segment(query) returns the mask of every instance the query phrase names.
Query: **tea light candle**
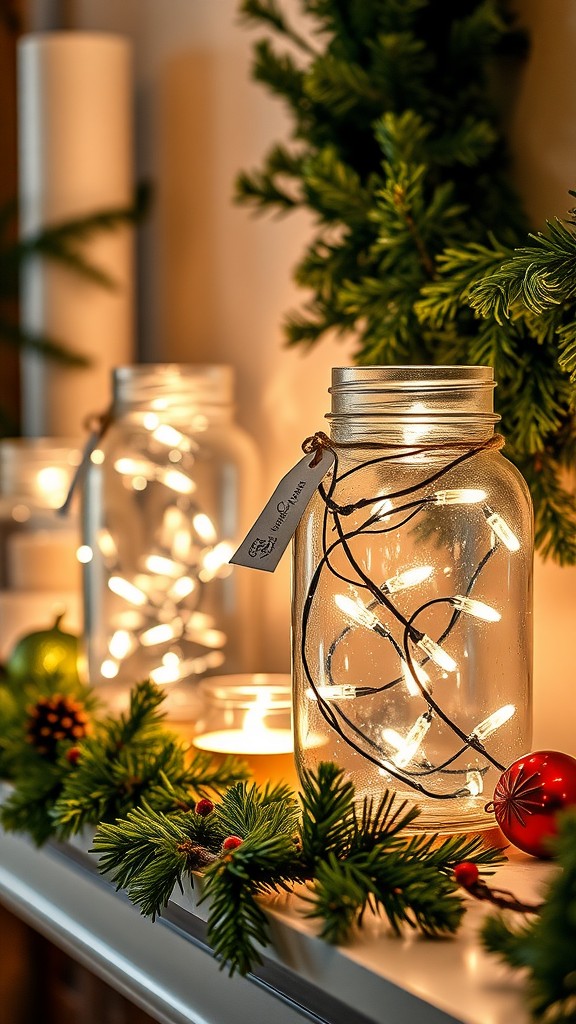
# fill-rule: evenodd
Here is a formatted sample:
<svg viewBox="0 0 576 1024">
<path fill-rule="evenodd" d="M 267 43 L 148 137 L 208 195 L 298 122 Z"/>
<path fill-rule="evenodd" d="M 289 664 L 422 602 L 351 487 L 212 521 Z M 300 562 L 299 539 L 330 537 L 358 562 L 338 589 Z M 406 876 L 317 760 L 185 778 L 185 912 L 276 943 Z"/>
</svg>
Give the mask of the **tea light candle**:
<svg viewBox="0 0 576 1024">
<path fill-rule="evenodd" d="M 219 764 L 228 755 L 236 755 L 247 764 L 253 780 L 259 784 L 270 782 L 285 782 L 296 790 L 298 785 L 293 752 L 293 737 L 290 723 L 291 713 L 290 677 L 286 675 L 255 674 L 214 677 L 204 680 L 201 686 L 205 710 L 192 741 L 194 748 L 211 753 Z"/>
</svg>

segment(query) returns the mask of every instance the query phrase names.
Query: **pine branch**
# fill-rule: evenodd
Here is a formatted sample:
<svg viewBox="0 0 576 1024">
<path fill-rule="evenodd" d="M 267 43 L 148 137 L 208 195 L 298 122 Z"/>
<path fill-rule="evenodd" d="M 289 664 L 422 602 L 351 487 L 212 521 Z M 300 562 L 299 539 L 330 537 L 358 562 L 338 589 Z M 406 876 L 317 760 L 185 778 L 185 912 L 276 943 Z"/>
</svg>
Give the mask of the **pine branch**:
<svg viewBox="0 0 576 1024">
<path fill-rule="evenodd" d="M 576 940 L 576 815 L 572 809 L 562 813 L 558 818 L 559 833 L 555 843 L 556 859 L 560 868 L 546 888 L 544 901 L 538 916 L 527 924 L 511 926 L 503 916 L 488 918 L 483 926 L 482 937 L 485 947 L 514 968 L 522 968 L 528 975 L 528 1000 L 534 1019 L 545 1024 L 574 1024 L 576 1009 L 576 986 L 574 976 L 574 944 Z"/>
</svg>

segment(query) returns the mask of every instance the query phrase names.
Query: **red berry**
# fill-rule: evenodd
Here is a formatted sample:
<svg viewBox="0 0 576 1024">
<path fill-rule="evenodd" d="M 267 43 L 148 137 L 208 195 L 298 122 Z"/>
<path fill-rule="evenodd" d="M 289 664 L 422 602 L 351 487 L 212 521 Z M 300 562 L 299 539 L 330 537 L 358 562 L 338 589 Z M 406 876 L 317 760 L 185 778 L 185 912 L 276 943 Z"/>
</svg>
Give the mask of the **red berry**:
<svg viewBox="0 0 576 1024">
<path fill-rule="evenodd" d="M 76 747 L 72 747 L 67 750 L 65 757 L 66 756 L 67 761 L 73 766 L 76 766 L 80 757 L 81 753 L 80 748 Z"/>
<path fill-rule="evenodd" d="M 240 837 L 233 835 L 229 836 L 223 841 L 222 848 L 225 851 L 231 851 L 237 848 L 242 845 L 243 841 Z"/>
<path fill-rule="evenodd" d="M 195 808 L 195 812 L 199 815 L 203 817 L 209 815 L 214 809 L 214 803 L 207 798 L 202 798 L 196 803 Z"/>
<path fill-rule="evenodd" d="M 465 889 L 469 889 L 477 883 L 479 878 L 479 871 L 477 865 L 471 862 L 464 861 L 454 867 L 454 875 L 457 883 Z"/>
</svg>

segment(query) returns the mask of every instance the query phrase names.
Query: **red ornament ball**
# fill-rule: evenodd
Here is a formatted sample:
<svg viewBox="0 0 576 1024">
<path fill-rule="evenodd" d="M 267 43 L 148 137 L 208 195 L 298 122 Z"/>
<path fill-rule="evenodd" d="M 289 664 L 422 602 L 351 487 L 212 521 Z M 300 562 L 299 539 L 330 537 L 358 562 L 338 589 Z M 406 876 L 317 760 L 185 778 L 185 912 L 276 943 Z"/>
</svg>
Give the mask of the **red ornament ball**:
<svg viewBox="0 0 576 1024">
<path fill-rule="evenodd" d="M 476 864 L 468 861 L 464 861 L 455 866 L 454 871 L 455 881 L 464 888 L 468 889 L 477 883 L 479 878 L 479 870 Z"/>
<path fill-rule="evenodd" d="M 78 762 L 81 755 L 81 751 L 79 747 L 70 747 L 66 752 L 66 759 L 74 768 Z"/>
<path fill-rule="evenodd" d="M 234 835 L 230 835 L 223 841 L 222 848 L 225 851 L 229 852 L 237 848 L 242 845 L 243 841 L 240 837 Z"/>
<path fill-rule="evenodd" d="M 498 825 L 504 834 L 516 847 L 533 856 L 541 858 L 550 858 L 552 854 L 546 841 L 557 833 L 556 817 L 558 812 L 576 803 L 576 758 L 561 752 L 544 750 L 528 754 L 518 759 L 502 774 L 494 792 L 493 807 Z"/>
</svg>

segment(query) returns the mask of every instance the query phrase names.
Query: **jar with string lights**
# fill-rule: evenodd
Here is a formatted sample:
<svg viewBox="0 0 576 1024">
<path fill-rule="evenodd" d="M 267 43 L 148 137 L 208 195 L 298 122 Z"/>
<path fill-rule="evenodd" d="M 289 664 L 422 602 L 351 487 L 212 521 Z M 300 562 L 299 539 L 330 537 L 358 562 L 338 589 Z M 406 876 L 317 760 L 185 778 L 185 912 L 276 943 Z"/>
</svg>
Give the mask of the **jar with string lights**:
<svg viewBox="0 0 576 1024">
<path fill-rule="evenodd" d="M 316 435 L 312 447 L 330 449 L 334 461 L 300 521 L 294 546 L 293 635 L 295 753 L 299 770 L 315 767 L 319 757 L 336 761 L 349 772 L 360 796 L 393 790 L 419 807 L 414 829 L 448 832 L 489 829 L 494 823 L 485 806 L 503 769 L 531 746 L 531 587 L 533 544 L 531 504 L 525 481 L 501 452 L 505 439 L 494 433 L 493 372 L 489 367 L 376 367 L 335 368 L 332 381 L 331 436 Z"/>
<path fill-rule="evenodd" d="M 253 442 L 233 421 L 233 372 L 229 366 L 158 364 L 117 368 L 113 373 L 113 403 L 97 430 L 84 477 L 82 502 L 85 636 L 89 678 L 114 707 L 134 682 L 147 676 L 160 685 L 186 684 L 218 670 L 241 671 L 252 666 L 256 639 L 250 581 L 234 572 L 228 560 L 256 502 L 257 462 Z M 177 717 L 178 696 L 171 697 Z"/>
</svg>

